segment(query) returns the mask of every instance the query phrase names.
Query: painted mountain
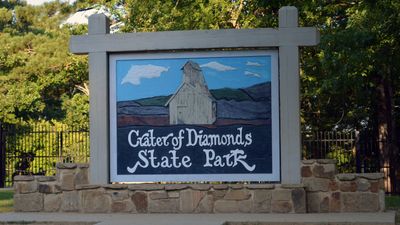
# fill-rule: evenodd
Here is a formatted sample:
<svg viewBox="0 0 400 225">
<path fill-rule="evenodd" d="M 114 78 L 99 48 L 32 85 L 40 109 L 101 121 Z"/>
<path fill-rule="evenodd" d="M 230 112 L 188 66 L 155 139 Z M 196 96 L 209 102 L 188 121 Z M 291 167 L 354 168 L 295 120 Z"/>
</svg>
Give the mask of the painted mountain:
<svg viewBox="0 0 400 225">
<path fill-rule="evenodd" d="M 210 90 L 211 95 L 216 101 L 217 118 L 213 125 L 232 125 L 236 124 L 249 125 L 255 125 L 270 124 L 271 120 L 271 82 L 264 82 L 245 88 L 235 89 L 229 88 L 225 88 Z M 118 127 L 122 127 L 134 125 L 169 126 L 169 111 L 167 106 L 165 106 L 171 95 L 167 96 L 159 96 L 128 101 L 123 101 L 117 102 Z"/>
</svg>

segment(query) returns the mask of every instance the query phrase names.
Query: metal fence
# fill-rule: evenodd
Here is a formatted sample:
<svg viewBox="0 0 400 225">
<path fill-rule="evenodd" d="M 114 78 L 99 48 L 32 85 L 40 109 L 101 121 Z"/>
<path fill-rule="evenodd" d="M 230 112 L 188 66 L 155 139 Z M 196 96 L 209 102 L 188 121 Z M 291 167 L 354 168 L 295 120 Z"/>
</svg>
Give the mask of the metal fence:
<svg viewBox="0 0 400 225">
<path fill-rule="evenodd" d="M 324 132 L 315 132 L 303 133 L 302 150 L 302 155 L 304 159 L 310 159 L 329 158 L 337 160 L 337 168 L 340 173 L 352 173 L 383 172 L 385 177 L 385 187 L 386 193 L 396 194 L 400 194 L 399 178 L 389 173 L 390 169 L 390 165 L 385 165 L 382 169 L 380 165 L 380 156 L 379 149 L 382 144 L 386 145 L 390 143 L 381 142 L 373 138 L 373 136 L 366 132 L 362 133 L 356 131 L 348 132 L 322 131 Z"/>
<path fill-rule="evenodd" d="M 89 162 L 89 133 L 87 129 L 76 127 L 70 127 L 62 125 L 55 126 L 47 124 L 21 125 L 8 125 L 2 124 L 0 127 L 0 138 L 1 142 L 0 155 L 0 187 L 10 187 L 13 183 L 13 177 L 17 175 L 43 175 L 50 176 L 55 175 L 55 166 L 57 162 Z"/>
<path fill-rule="evenodd" d="M 343 173 L 348 172 L 356 172 L 357 168 L 356 167 L 355 159 L 356 153 L 356 142 L 357 132 L 351 132 L 345 133 L 329 131 L 325 131 L 323 132 L 317 132 L 303 133 L 302 143 L 303 145 L 303 150 L 302 154 L 304 159 L 320 159 L 327 158 L 336 159 L 339 171 Z"/>
</svg>

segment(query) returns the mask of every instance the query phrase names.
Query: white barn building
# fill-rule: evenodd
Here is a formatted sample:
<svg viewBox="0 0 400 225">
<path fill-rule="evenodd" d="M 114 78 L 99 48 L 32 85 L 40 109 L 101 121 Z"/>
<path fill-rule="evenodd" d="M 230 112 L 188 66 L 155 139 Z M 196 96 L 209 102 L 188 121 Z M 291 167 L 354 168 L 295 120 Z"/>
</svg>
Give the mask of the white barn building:
<svg viewBox="0 0 400 225">
<path fill-rule="evenodd" d="M 216 102 L 209 90 L 206 83 L 200 65 L 190 60 L 183 66 L 183 79 L 181 84 L 174 95 L 168 100 L 166 104 L 169 108 L 169 120 L 171 125 L 180 124 L 213 124 L 216 120 Z"/>
</svg>

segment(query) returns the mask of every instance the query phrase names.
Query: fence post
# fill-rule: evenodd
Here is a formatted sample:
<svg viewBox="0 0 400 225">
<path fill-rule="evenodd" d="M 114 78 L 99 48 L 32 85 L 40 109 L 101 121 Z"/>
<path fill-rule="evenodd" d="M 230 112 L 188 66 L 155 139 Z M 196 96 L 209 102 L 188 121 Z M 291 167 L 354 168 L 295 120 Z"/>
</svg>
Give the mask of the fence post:
<svg viewBox="0 0 400 225">
<path fill-rule="evenodd" d="M 6 134 L 6 130 L 3 124 L 1 122 L 0 125 L 0 188 L 4 188 L 5 187 L 6 171 Z"/>
<path fill-rule="evenodd" d="M 59 156 L 61 160 L 61 162 L 64 162 L 63 151 L 63 127 L 62 127 L 60 132 L 58 132 L 59 136 L 58 138 L 59 144 L 58 142 L 59 146 Z"/>
<path fill-rule="evenodd" d="M 355 143 L 356 159 L 356 172 L 359 173 L 364 172 L 364 168 L 363 170 L 362 167 L 361 160 L 362 162 L 361 156 L 362 158 L 361 152 L 362 150 L 360 141 L 359 132 L 357 131 L 355 131 Z"/>
</svg>

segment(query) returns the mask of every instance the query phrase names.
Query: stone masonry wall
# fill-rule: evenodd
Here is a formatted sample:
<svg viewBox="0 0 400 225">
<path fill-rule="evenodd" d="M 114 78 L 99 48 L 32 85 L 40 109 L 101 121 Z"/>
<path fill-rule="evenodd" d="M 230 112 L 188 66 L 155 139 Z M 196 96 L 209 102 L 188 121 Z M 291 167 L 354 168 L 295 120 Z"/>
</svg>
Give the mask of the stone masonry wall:
<svg viewBox="0 0 400 225">
<path fill-rule="evenodd" d="M 70 212 L 93 213 L 289 213 L 382 211 L 384 207 L 384 193 L 382 189 L 383 180 L 381 174 L 342 174 L 336 175 L 334 161 L 325 160 L 308 160 L 303 162 L 301 170 L 303 178 L 303 184 L 286 185 L 276 184 L 128 184 L 119 184 L 99 185 L 89 184 L 87 164 L 57 164 L 57 173 L 56 177 L 32 176 L 15 176 L 14 210 L 20 212 Z"/>
<path fill-rule="evenodd" d="M 343 174 L 336 174 L 335 160 L 324 159 L 318 160 L 303 160 L 301 169 L 302 183 L 304 184 L 307 195 L 307 212 L 316 212 L 320 213 L 329 212 L 373 212 L 384 211 L 385 207 L 384 177 L 382 173 Z"/>
</svg>

